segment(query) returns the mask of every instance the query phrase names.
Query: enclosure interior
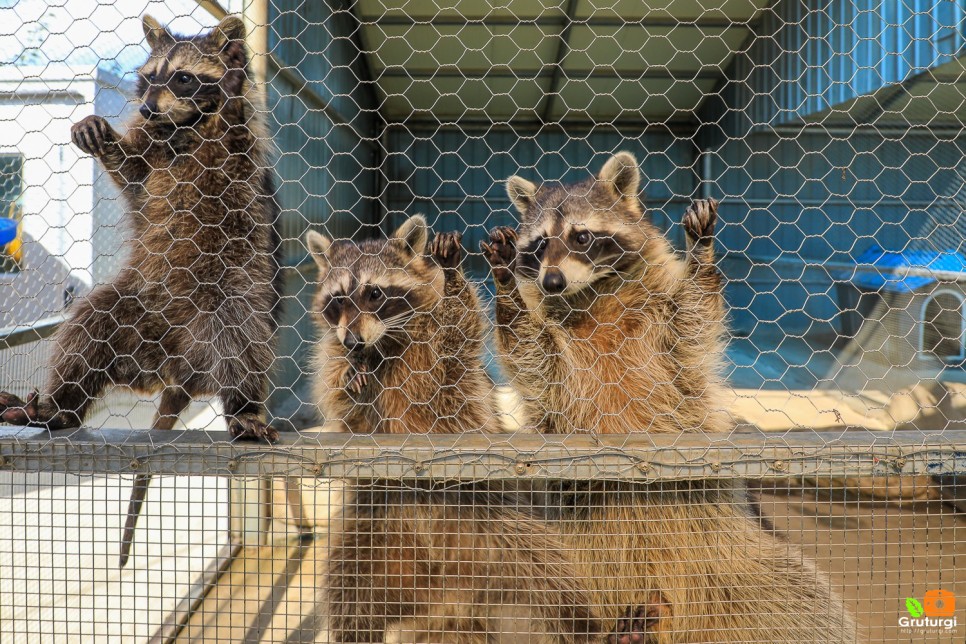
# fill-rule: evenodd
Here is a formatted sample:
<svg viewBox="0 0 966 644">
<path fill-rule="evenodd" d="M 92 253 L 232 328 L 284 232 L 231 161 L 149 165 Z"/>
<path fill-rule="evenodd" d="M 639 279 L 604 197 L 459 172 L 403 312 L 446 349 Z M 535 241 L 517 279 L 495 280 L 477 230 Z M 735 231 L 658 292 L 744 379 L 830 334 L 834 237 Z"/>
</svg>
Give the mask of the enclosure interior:
<svg viewBox="0 0 966 644">
<path fill-rule="evenodd" d="M 658 228 L 683 252 L 682 215 L 695 198 L 720 199 L 715 245 L 728 310 L 727 405 L 735 432 L 708 442 L 741 446 L 730 477 L 749 487 L 763 517 L 753 525 L 791 548 L 792 558 L 815 563 L 867 642 L 921 642 L 924 633 L 900 626 L 909 599 L 940 588 L 966 598 L 966 493 L 962 479 L 966 385 L 966 254 L 963 223 L 966 2 L 868 3 L 858 0 L 826 0 L 818 5 L 784 0 L 560 0 L 332 1 L 255 0 L 98 3 L 70 0 L 59 6 L 26 0 L 0 7 L 0 122 L 0 212 L 19 221 L 24 246 L 16 263 L 9 246 L 0 270 L 0 388 L 24 395 L 43 382 L 53 331 L 69 300 L 110 279 L 125 257 L 124 205 L 97 162 L 70 146 L 70 124 L 96 113 L 120 129 L 139 105 L 132 95 L 136 69 L 146 54 L 139 17 L 147 12 L 187 34 L 207 31 L 228 13 L 242 13 L 254 27 L 249 43 L 265 83 L 270 127 L 277 150 L 286 304 L 272 376 L 269 416 L 284 430 L 282 453 L 300 438 L 313 442 L 322 432 L 310 384 L 318 332 L 309 313 L 318 273 L 303 241 L 307 229 L 353 240 L 384 236 L 413 214 L 424 213 L 433 231 L 463 231 L 464 269 L 480 288 L 489 315 L 494 287 L 479 247 L 491 228 L 518 222 L 504 185 L 511 174 L 537 182 L 574 182 L 594 175 L 614 152 L 629 151 L 641 162 L 643 202 Z M 119 457 L 72 472 L 69 435 L 63 456 L 52 455 L 35 433 L 6 432 L 0 439 L 0 599 L 0 640 L 101 641 L 108 637 L 158 641 L 329 642 L 324 604 L 326 560 L 339 527 L 344 484 L 278 453 L 238 452 L 268 463 L 261 478 L 218 442 L 228 440 L 216 401 L 194 401 L 179 427 L 213 433 L 182 448 L 157 447 L 185 457 L 153 482 L 129 567 L 116 568 L 118 540 L 135 465 Z M 99 429 L 144 430 L 158 402 L 118 390 L 105 397 L 78 443 L 78 454 L 102 444 L 153 448 L 161 438 Z M 691 485 L 721 463 L 696 450 L 701 468 L 608 469 L 615 479 L 656 477 Z M 787 471 L 738 440 L 750 431 L 801 449 L 802 460 Z M 819 466 L 872 436 L 875 465 L 843 457 L 833 477 Z M 501 400 L 512 399 L 511 383 L 490 343 L 484 360 Z M 966 613 L 960 605 L 956 628 L 925 633 L 933 642 L 962 642 Z M 398 456 L 400 445 L 375 440 L 360 464 Z M 23 453 L 35 448 L 48 456 L 27 467 Z M 909 439 L 898 452 L 887 447 L 901 431 Z M 489 478 L 495 473 L 481 465 L 470 477 Z M 581 443 L 590 460 L 603 453 Z"/>
</svg>

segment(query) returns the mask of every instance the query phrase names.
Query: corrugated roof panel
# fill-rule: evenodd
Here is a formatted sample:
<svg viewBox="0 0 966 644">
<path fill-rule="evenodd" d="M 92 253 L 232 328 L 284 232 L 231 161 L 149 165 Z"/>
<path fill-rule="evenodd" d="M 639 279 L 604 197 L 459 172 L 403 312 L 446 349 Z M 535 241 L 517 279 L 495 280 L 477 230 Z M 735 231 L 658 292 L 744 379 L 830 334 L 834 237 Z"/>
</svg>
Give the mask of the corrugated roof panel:
<svg viewBox="0 0 966 644">
<path fill-rule="evenodd" d="M 625 80 L 609 77 L 564 80 L 560 87 L 560 97 L 556 102 L 551 119 L 580 118 L 602 122 L 620 117 L 632 120 L 646 119 L 656 123 L 672 120 L 687 120 L 706 95 L 712 92 L 717 81 L 713 79 L 697 81 L 678 81 L 657 79 L 639 80 Z"/>
<path fill-rule="evenodd" d="M 752 19 L 761 9 L 770 4 L 772 0 L 583 0 L 579 0 L 575 14 L 579 18 L 592 17 L 596 18 L 647 19 L 661 19 L 692 20 L 702 18 L 718 18 L 736 21 L 746 21 Z"/>
<path fill-rule="evenodd" d="M 507 26 L 439 26 L 431 25 L 401 26 L 370 25 L 364 27 L 365 43 L 374 73 L 388 66 L 404 67 L 415 75 L 436 70 L 443 66 L 469 70 L 489 70 L 495 66 L 511 69 L 529 70 L 540 69 L 544 62 L 554 57 L 559 40 L 556 29 L 529 25 Z"/>
<path fill-rule="evenodd" d="M 733 54 L 747 36 L 749 31 L 743 27 L 726 28 L 666 27 L 650 27 L 631 24 L 623 26 L 574 26 L 570 34 L 570 50 L 565 59 L 563 67 L 567 70 L 583 70 L 592 69 L 596 66 L 611 66 L 618 70 L 641 69 L 656 67 L 664 67 L 673 71 L 699 69 L 704 65 L 715 65 L 723 72 Z"/>
<path fill-rule="evenodd" d="M 463 17 L 472 19 L 510 17 L 529 18 L 563 16 L 563 10 L 552 3 L 539 0 L 501 0 L 496 7 L 493 2 L 477 0 L 438 0 L 430 2 L 423 0 L 360 0 L 357 4 L 358 15 L 367 22 L 382 17 L 407 18 L 426 21 L 439 18 L 458 18 Z"/>
<path fill-rule="evenodd" d="M 538 115 L 536 111 L 544 99 L 548 78 L 520 80 L 512 78 L 480 79 L 468 79 L 447 77 L 430 80 L 412 80 L 408 78 L 384 78 L 379 87 L 386 94 L 381 106 L 384 115 L 391 120 L 403 118 L 411 115 L 444 119 L 489 117 L 533 119 Z"/>
</svg>

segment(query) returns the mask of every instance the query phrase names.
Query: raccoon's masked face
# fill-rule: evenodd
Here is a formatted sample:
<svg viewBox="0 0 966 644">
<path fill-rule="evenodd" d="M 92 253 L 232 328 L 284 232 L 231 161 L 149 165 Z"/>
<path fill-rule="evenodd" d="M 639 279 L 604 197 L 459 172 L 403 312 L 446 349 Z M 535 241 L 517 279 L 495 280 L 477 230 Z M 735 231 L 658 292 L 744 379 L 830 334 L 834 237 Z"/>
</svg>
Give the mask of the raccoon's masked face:
<svg viewBox="0 0 966 644">
<path fill-rule="evenodd" d="M 407 326 L 419 311 L 424 310 L 439 298 L 438 272 L 424 257 L 428 239 L 428 229 L 424 217 L 416 215 L 408 220 L 387 240 L 373 240 L 359 243 L 343 240 L 333 242 L 315 231 L 310 231 L 306 237 L 307 247 L 320 269 L 320 287 L 315 299 L 313 311 L 331 331 L 349 354 L 389 350 L 393 344 L 403 345 L 409 336 Z"/>
<path fill-rule="evenodd" d="M 207 35 L 189 38 L 173 35 L 150 16 L 144 16 L 143 21 L 144 32 L 151 49 L 149 58 L 139 71 L 137 90 L 141 105 L 139 111 L 147 121 L 158 125 L 179 126 L 191 126 L 205 115 L 218 112 L 228 97 L 241 95 L 247 76 L 247 53 L 244 46 L 245 28 L 240 18 L 229 16 Z"/>
<path fill-rule="evenodd" d="M 595 179 L 567 186 L 538 186 L 517 176 L 511 177 L 507 184 L 508 194 L 522 216 L 515 272 L 518 279 L 535 285 L 543 296 L 574 296 L 608 278 L 625 275 L 641 262 L 642 239 L 639 224 L 642 216 L 637 193 L 640 177 L 636 159 L 626 151 L 611 158 Z"/>
</svg>

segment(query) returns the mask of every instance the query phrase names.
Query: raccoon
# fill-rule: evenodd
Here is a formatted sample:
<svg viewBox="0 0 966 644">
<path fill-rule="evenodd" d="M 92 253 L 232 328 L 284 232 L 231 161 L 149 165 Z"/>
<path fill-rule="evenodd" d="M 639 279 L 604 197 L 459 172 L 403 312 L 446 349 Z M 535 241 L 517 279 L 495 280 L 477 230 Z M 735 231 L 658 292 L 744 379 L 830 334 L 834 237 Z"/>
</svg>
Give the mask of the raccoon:
<svg viewBox="0 0 966 644">
<path fill-rule="evenodd" d="M 607 161 L 597 176 L 571 186 L 537 185 L 519 177 L 510 177 L 506 189 L 521 218 L 519 229 L 496 228 L 482 247 L 496 283 L 497 344 L 506 370 L 524 400 L 529 424 L 547 434 L 647 432 L 651 433 L 724 432 L 730 429 L 721 374 L 725 311 L 713 248 L 717 201 L 695 201 L 683 218 L 689 248 L 682 259 L 647 218 L 638 196 L 640 177 L 637 160 L 630 153 L 618 153 Z M 566 543 L 581 582 L 587 586 L 599 621 L 618 620 L 609 642 L 851 642 L 855 639 L 853 622 L 826 579 L 798 549 L 759 530 L 740 489 L 725 482 L 695 481 L 650 485 L 597 481 L 584 484 L 563 482 L 549 495 L 546 518 Z"/>
<path fill-rule="evenodd" d="M 280 297 L 277 218 L 271 144 L 261 98 L 249 80 L 244 24 L 239 17 L 227 17 L 208 35 L 189 37 L 173 35 L 148 15 L 142 25 L 152 53 L 138 74 L 139 109 L 122 136 L 100 116 L 89 116 L 72 127 L 73 144 L 97 158 L 124 195 L 132 237 L 130 256 L 112 283 L 96 286 L 87 298 L 74 303 L 69 318 L 54 337 L 55 346 L 46 388 L 23 401 L 10 393 L 0 393 L 0 419 L 5 422 L 57 430 L 78 427 L 107 386 L 121 385 L 162 396 L 153 428 L 169 430 L 194 396 L 219 395 L 232 436 L 275 440 L 276 432 L 264 423 L 264 408 Z M 123 565 L 149 477 L 141 475 L 135 483 L 121 557 Z"/>
<path fill-rule="evenodd" d="M 560 549 L 517 496 L 493 484 L 444 482 L 420 484 L 381 481 L 352 487 L 341 517 L 341 527 L 329 552 L 325 592 L 331 642 L 381 642 L 394 632 L 400 641 L 429 642 L 584 642 L 600 633 L 588 610 L 585 597 L 567 584 L 575 577 Z M 426 433 L 500 432 L 491 395 L 492 385 L 482 368 L 481 353 L 487 327 L 476 292 L 459 268 L 462 255 L 459 232 L 436 235 L 429 249 L 426 220 L 416 215 L 405 222 L 389 240 L 331 241 L 315 231 L 307 234 L 306 243 L 320 270 L 320 286 L 312 307 L 322 336 L 315 362 L 318 376 L 316 395 L 326 419 L 351 432 Z"/>
</svg>

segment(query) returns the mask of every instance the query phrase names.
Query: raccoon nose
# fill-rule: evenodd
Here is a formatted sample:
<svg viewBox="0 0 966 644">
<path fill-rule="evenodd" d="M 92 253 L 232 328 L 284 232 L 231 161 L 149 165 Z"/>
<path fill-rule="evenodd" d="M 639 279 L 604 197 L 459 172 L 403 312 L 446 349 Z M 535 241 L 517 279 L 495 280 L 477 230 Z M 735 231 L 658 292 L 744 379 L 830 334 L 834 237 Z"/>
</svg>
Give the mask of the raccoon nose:
<svg viewBox="0 0 966 644">
<path fill-rule="evenodd" d="M 157 105 L 152 103 L 146 102 L 141 105 L 139 109 L 140 113 L 144 118 L 149 119 L 153 116 L 156 111 Z"/>
<path fill-rule="evenodd" d="M 361 347 L 363 343 L 357 335 L 350 331 L 346 331 L 345 336 L 342 342 L 345 348 L 350 351 L 354 350 Z"/>
<path fill-rule="evenodd" d="M 555 294 L 560 293 L 566 288 L 566 281 L 562 273 L 558 270 L 548 270 L 543 279 L 543 288 L 548 293 Z"/>
</svg>

